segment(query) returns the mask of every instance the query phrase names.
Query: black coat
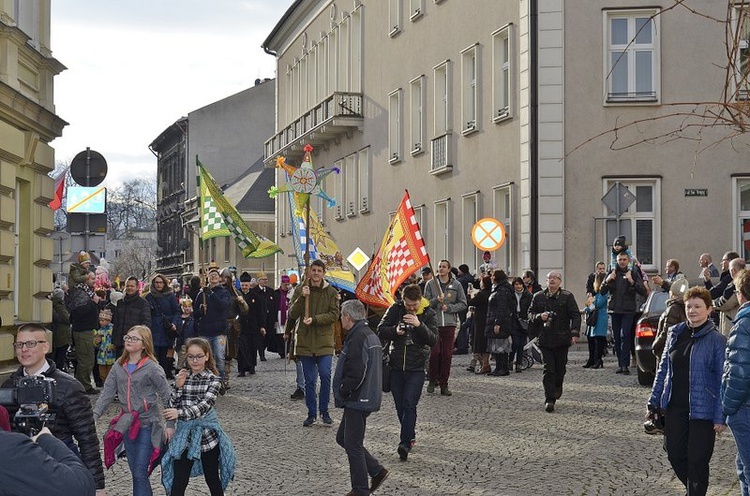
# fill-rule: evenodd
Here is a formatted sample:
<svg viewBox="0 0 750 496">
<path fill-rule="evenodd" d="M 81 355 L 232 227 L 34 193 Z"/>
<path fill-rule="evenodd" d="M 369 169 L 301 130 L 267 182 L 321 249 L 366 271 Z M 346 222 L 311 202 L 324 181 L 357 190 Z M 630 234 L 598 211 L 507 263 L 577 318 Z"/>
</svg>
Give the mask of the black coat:
<svg viewBox="0 0 750 496">
<path fill-rule="evenodd" d="M 513 295 L 514 292 L 507 280 L 494 286 L 488 300 L 487 314 L 484 333 L 486 338 L 507 338 L 516 330 L 517 324 L 513 316 L 516 305 L 515 297 Z M 500 326 L 500 334 L 494 334 L 494 325 Z"/>
<path fill-rule="evenodd" d="M 96 431 L 91 403 L 82 386 L 75 378 L 57 369 L 53 361 L 47 360 L 50 367 L 43 375 L 55 379 L 56 383 L 57 401 L 50 407 L 50 411 L 56 415 L 55 422 L 50 425 L 50 429 L 53 435 L 59 439 L 74 437 L 77 442 L 81 455 L 82 460 L 94 478 L 98 489 L 104 488 L 105 481 L 101 457 L 99 451 L 99 441 Z M 6 388 L 14 387 L 17 380 L 23 376 L 23 367 L 19 367 L 1 387 Z M 8 407 L 9 412 L 12 416 L 16 412 Z"/>
<path fill-rule="evenodd" d="M 78 287 L 70 288 L 66 303 L 70 316 L 71 330 L 75 332 L 80 331 L 91 331 L 99 328 L 99 323 L 98 319 L 99 313 L 99 307 L 84 290 Z"/>
<path fill-rule="evenodd" d="M 570 346 L 572 337 L 577 337 L 580 331 L 581 315 L 573 294 L 568 291 L 561 289 L 554 295 L 549 295 L 549 290 L 544 290 L 534 294 L 529 310 L 530 334 L 538 333 L 540 346 L 550 348 Z M 545 326 L 541 318 L 541 313 L 552 311 L 557 315 L 553 318 L 550 326 Z M 532 326 L 537 332 L 531 332 Z"/>
<path fill-rule="evenodd" d="M 427 306 L 422 313 L 417 315 L 421 325 L 412 329 L 410 333 L 402 335 L 396 334 L 396 328 L 407 312 L 402 302 L 398 302 L 390 306 L 377 327 L 377 333 L 382 341 L 390 341 L 390 366 L 392 370 L 407 371 L 415 371 L 424 370 L 425 364 L 430 354 L 430 348 L 436 344 L 438 336 L 437 323 L 437 313 Z M 412 344 L 407 344 L 410 336 Z"/>
<path fill-rule="evenodd" d="M 275 292 L 272 288 L 266 287 L 262 289 L 258 286 L 250 291 L 254 292 L 256 296 L 262 304 L 262 314 L 260 318 L 260 326 L 266 330 L 268 334 L 274 334 L 275 323 L 277 320 L 277 314 L 276 297 Z"/>
<path fill-rule="evenodd" d="M 617 267 L 615 278 L 605 283 L 600 291 L 602 295 L 610 294 L 608 308 L 610 313 L 625 314 L 633 314 L 638 311 L 636 295 L 647 296 L 647 291 L 643 283 L 643 280 L 639 270 L 634 268 L 623 270 Z M 626 279 L 626 275 L 629 270 L 634 283 L 632 284 Z"/>
<path fill-rule="evenodd" d="M 113 310 L 113 343 L 118 347 L 124 346 L 123 337 L 133 326 L 138 325 L 151 326 L 151 310 L 148 302 L 138 294 L 131 296 L 126 295 L 120 300 L 119 300 Z"/>
<path fill-rule="evenodd" d="M 532 295 L 526 291 L 522 291 L 520 302 L 519 302 L 516 295 L 519 294 L 514 291 L 513 294 L 513 311 L 514 323 L 516 327 L 515 332 L 522 334 L 527 334 L 527 330 L 522 327 L 520 321 L 528 322 L 528 311 L 530 307 L 532 299 Z M 520 313 L 518 310 L 519 304 L 520 303 Z"/>
<path fill-rule="evenodd" d="M 474 307 L 473 316 L 473 323 L 475 335 L 475 344 L 478 338 L 477 334 L 484 337 L 489 296 L 492 292 L 488 289 L 482 289 L 466 302 L 469 307 Z"/>
</svg>

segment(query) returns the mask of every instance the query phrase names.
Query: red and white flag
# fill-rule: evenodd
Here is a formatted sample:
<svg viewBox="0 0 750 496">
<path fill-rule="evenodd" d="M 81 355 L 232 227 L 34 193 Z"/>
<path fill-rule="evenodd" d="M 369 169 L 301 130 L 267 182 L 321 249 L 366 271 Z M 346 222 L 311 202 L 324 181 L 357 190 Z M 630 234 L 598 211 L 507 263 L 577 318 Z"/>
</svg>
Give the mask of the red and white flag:
<svg viewBox="0 0 750 496">
<path fill-rule="evenodd" d="M 69 167 L 67 167 L 55 178 L 54 185 L 54 197 L 52 201 L 48 204 L 50 208 L 54 211 L 61 208 L 65 190 L 66 180 L 69 171 Z"/>
<path fill-rule="evenodd" d="M 366 304 L 382 307 L 388 307 L 395 302 L 394 294 L 403 281 L 423 266 L 429 263 L 429 257 L 410 200 L 407 190 L 397 210 L 392 219 L 379 248 L 364 276 L 357 286 L 355 293 L 358 299 Z"/>
</svg>

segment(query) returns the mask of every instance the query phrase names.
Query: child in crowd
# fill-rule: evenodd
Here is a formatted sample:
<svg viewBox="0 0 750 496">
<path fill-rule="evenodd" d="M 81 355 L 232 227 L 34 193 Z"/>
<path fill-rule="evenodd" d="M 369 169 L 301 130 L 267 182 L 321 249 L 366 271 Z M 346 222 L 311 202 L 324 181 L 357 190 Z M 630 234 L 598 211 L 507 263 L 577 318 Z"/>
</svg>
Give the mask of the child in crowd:
<svg viewBox="0 0 750 496">
<path fill-rule="evenodd" d="M 633 257 L 626 242 L 626 237 L 623 235 L 618 235 L 613 242 L 611 253 L 611 262 L 608 271 L 610 271 L 617 266 L 617 256 L 623 252 L 627 254 L 630 260 L 629 267 L 631 270 L 633 266 Z"/>
<path fill-rule="evenodd" d="M 178 323 L 178 335 L 176 339 L 176 350 L 178 350 L 178 367 L 184 367 L 186 350 L 185 344 L 190 338 L 197 337 L 195 333 L 195 323 L 193 315 L 193 301 L 189 296 L 185 295 L 179 300 L 181 312 L 180 319 Z"/>
<path fill-rule="evenodd" d="M 115 348 L 113 341 L 113 337 L 112 312 L 108 309 L 102 309 L 99 314 L 99 323 L 100 327 L 95 332 L 94 343 L 97 347 L 97 363 L 102 383 L 104 383 L 116 359 Z"/>
<path fill-rule="evenodd" d="M 234 475 L 235 461 L 235 453 L 231 442 L 219 425 L 218 416 L 214 407 L 221 385 L 209 342 L 201 338 L 191 338 L 186 343 L 187 368 L 183 368 L 176 376 L 168 408 L 164 412 L 164 417 L 169 421 L 177 421 L 177 427 L 168 449 L 162 460 L 162 482 L 168 494 L 172 496 L 184 496 L 191 475 L 203 475 L 212 496 L 222 495 Z M 195 461 L 201 462 L 197 467 L 193 467 Z"/>
</svg>

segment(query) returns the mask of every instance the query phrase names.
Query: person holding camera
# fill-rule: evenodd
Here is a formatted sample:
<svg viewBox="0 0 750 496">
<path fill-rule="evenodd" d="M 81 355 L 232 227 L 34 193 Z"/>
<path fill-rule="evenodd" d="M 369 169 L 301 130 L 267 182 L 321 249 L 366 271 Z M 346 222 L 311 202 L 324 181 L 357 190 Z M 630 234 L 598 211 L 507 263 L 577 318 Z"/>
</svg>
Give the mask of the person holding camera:
<svg viewBox="0 0 750 496">
<path fill-rule="evenodd" d="M 543 383 L 545 394 L 545 411 L 549 413 L 554 411 L 556 402 L 562 395 L 569 347 L 577 342 L 577 338 L 580 330 L 581 318 L 578 306 L 572 293 L 562 288 L 562 274 L 558 271 L 551 271 L 546 276 L 547 288 L 534 294 L 529 311 L 530 335 L 538 335 L 544 363 L 543 374 Z"/>
<path fill-rule="evenodd" d="M 3 483 L 0 487 L 0 495 L 21 496 L 55 495 L 59 494 L 87 496 L 93 496 L 96 492 L 94 480 L 91 474 L 78 457 L 59 440 L 45 427 L 35 436 L 31 438 L 19 433 L 7 432 L 0 428 L 0 479 Z M 0 412 L 5 410 L 0 406 Z"/>
<path fill-rule="evenodd" d="M 417 418 L 417 406 L 420 399 L 425 377 L 425 365 L 429 357 L 431 348 L 437 343 L 438 336 L 437 315 L 430 307 L 428 301 L 423 297 L 419 285 L 413 284 L 405 287 L 402 292 L 402 301 L 395 303 L 388 309 L 377 327 L 377 333 L 382 341 L 390 341 L 389 351 L 390 382 L 398 419 L 401 426 L 399 443 L 397 451 L 401 460 L 406 461 L 415 441 L 415 430 Z"/>
<path fill-rule="evenodd" d="M 17 359 L 21 365 L 1 387 L 10 388 L 15 387 L 17 381 L 26 376 L 37 375 L 51 378 L 56 381 L 56 397 L 50 408 L 51 413 L 55 413 L 55 421 L 50 427 L 52 434 L 59 439 L 75 454 L 80 458 L 95 481 L 99 496 L 104 494 L 105 480 L 102 463 L 99 453 L 100 446 L 96 431 L 91 404 L 80 382 L 73 377 L 57 369 L 55 363 L 45 357 L 50 350 L 50 345 L 47 339 L 47 331 L 39 324 L 30 323 L 21 326 L 18 330 L 14 346 Z"/>
</svg>

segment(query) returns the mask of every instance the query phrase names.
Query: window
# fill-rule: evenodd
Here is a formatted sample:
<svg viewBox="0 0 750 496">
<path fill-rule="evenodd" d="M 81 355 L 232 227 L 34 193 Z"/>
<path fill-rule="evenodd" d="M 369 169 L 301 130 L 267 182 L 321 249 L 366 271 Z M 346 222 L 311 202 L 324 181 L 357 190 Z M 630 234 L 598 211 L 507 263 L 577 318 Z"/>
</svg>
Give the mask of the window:
<svg viewBox="0 0 750 496">
<path fill-rule="evenodd" d="M 493 84 L 492 97 L 493 121 L 498 122 L 511 117 L 511 60 L 512 49 L 511 30 L 512 26 L 510 24 L 496 31 L 492 35 L 493 51 L 492 86 Z"/>
<path fill-rule="evenodd" d="M 401 143 L 402 129 L 401 106 L 401 95 L 402 91 L 400 88 L 389 94 L 389 132 L 388 136 L 389 140 L 389 163 L 394 164 L 401 161 Z"/>
<path fill-rule="evenodd" d="M 358 152 L 357 166 L 358 178 L 358 188 L 359 200 L 358 209 L 360 213 L 370 212 L 371 208 L 371 196 L 370 173 L 371 169 L 370 156 L 370 148 L 366 147 Z"/>
<path fill-rule="evenodd" d="M 451 231 L 452 226 L 450 220 L 450 198 L 441 200 L 435 202 L 435 229 L 434 252 L 435 256 L 434 260 L 443 260 L 441 259 L 451 260 L 450 255 L 451 255 L 450 244 L 452 237 Z"/>
<path fill-rule="evenodd" d="M 479 252 L 472 240 L 472 231 L 473 227 L 480 218 L 480 212 L 479 191 L 462 195 L 462 228 L 463 232 L 461 236 L 462 242 L 462 255 L 461 262 L 467 264 L 475 273 L 478 267 Z"/>
<path fill-rule="evenodd" d="M 401 15 L 402 11 L 402 0 L 389 0 L 389 26 L 388 28 L 389 36 L 394 36 L 401 31 L 402 19 Z"/>
<path fill-rule="evenodd" d="M 334 196 L 336 203 L 334 217 L 337 220 L 343 220 L 345 211 L 344 206 L 346 205 L 345 188 L 345 179 L 346 171 L 344 168 L 344 160 L 337 160 L 334 164 L 341 172 L 338 174 L 334 175 Z"/>
<path fill-rule="evenodd" d="M 512 250 L 509 241 L 512 224 L 512 208 L 513 202 L 512 191 L 512 184 L 507 184 L 498 186 L 493 189 L 493 217 L 499 221 L 504 225 L 506 233 L 506 242 L 497 250 L 493 254 L 494 263 L 496 268 L 506 271 L 506 273 L 511 274 L 515 273 L 513 265 L 512 254 Z"/>
<path fill-rule="evenodd" d="M 633 102 L 658 102 L 659 98 L 658 92 L 660 71 L 659 48 L 658 10 L 649 9 L 640 11 L 605 11 L 606 29 L 604 30 L 606 38 L 605 84 L 606 102 L 610 103 Z"/>
<path fill-rule="evenodd" d="M 735 196 L 735 219 L 734 223 L 736 231 L 735 237 L 736 241 L 736 245 L 740 248 L 738 251 L 746 261 L 750 261 L 750 177 L 734 178 L 735 186 L 733 189 L 736 193 Z"/>
<path fill-rule="evenodd" d="M 347 201 L 346 204 L 346 217 L 353 217 L 357 215 L 358 209 L 358 201 L 359 197 L 358 192 L 358 182 L 359 176 L 358 172 L 357 153 L 353 153 L 345 157 L 345 173 Z"/>
<path fill-rule="evenodd" d="M 478 124 L 479 120 L 478 113 L 478 75 L 479 71 L 478 64 L 478 43 L 461 52 L 461 68 L 462 76 L 461 81 L 462 103 L 462 119 L 461 128 L 464 135 L 472 133 L 478 130 Z"/>
<path fill-rule="evenodd" d="M 451 129 L 452 109 L 451 94 L 451 71 L 450 61 L 446 61 L 434 67 L 434 137 L 431 142 L 431 173 L 440 174 L 452 170 L 452 150 Z"/>
<path fill-rule="evenodd" d="M 424 0 L 409 0 L 409 17 L 412 22 L 419 18 L 423 16 L 425 8 Z"/>
<path fill-rule="evenodd" d="M 612 178 L 605 180 L 605 193 L 617 182 L 622 183 L 636 198 L 625 213 L 620 217 L 620 233 L 608 228 L 604 243 L 605 253 L 605 260 L 611 260 L 611 244 L 614 238 L 619 234 L 624 234 L 630 244 L 629 248 L 632 255 L 637 257 L 644 269 L 657 271 L 662 268 L 658 257 L 660 246 L 660 180 L 648 178 L 640 179 L 622 179 Z M 607 221 L 611 225 L 616 221 Z M 613 212 L 605 212 L 611 216 Z"/>
<path fill-rule="evenodd" d="M 747 99 L 750 86 L 749 75 L 750 77 L 750 6 L 746 5 L 735 6 L 734 15 L 734 22 L 733 26 L 736 31 L 731 34 L 733 39 L 729 40 L 730 46 L 735 44 L 734 39 L 738 40 L 735 64 L 735 95 L 737 99 Z"/>
<path fill-rule="evenodd" d="M 415 214 L 415 218 L 418 224 L 422 238 L 426 245 L 427 241 L 427 237 L 426 228 L 427 230 L 425 205 L 424 204 L 417 206 L 412 206 Z"/>
<path fill-rule="evenodd" d="M 422 75 L 410 81 L 410 139 L 411 155 L 416 155 L 424 152 L 424 121 L 425 117 L 424 110 L 425 95 L 424 88 L 424 76 Z"/>
</svg>

